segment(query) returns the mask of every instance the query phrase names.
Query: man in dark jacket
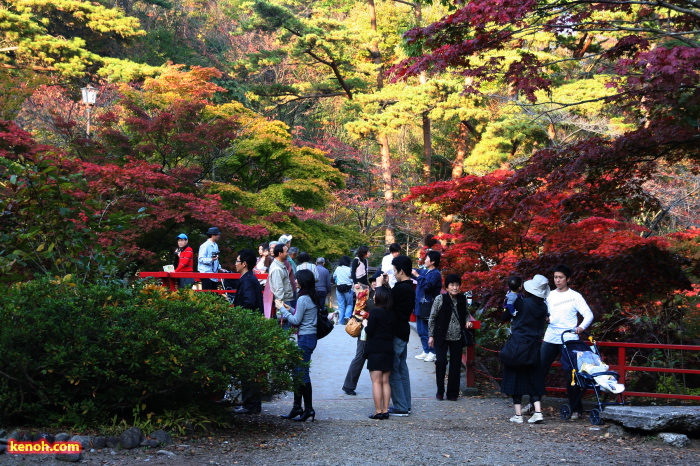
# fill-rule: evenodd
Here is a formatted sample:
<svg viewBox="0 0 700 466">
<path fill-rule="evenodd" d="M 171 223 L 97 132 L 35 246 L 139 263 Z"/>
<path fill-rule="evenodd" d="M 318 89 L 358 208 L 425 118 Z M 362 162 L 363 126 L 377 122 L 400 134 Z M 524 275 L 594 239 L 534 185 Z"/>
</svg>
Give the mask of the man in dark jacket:
<svg viewBox="0 0 700 466">
<path fill-rule="evenodd" d="M 262 290 L 260 283 L 252 271 L 255 265 L 256 258 L 254 252 L 249 249 L 244 249 L 239 251 L 235 266 L 237 272 L 241 274 L 235 295 L 233 305 L 244 308 L 264 314 Z M 231 412 L 234 414 L 259 414 L 261 411 L 261 398 L 259 386 L 251 381 L 242 381 L 242 406 L 236 408 Z"/>
<path fill-rule="evenodd" d="M 252 270 L 255 265 L 255 255 L 253 251 L 249 249 L 244 249 L 240 251 L 235 264 L 236 270 L 241 275 L 238 284 L 237 290 L 234 297 L 233 305 L 260 312 L 262 314 L 264 313 L 262 293 L 262 288 L 258 280 L 254 275 Z"/>
<path fill-rule="evenodd" d="M 415 293 L 413 283 L 410 277 L 412 266 L 411 259 L 404 255 L 398 255 L 391 261 L 394 269 L 394 276 L 397 281 L 392 289 L 393 307 L 395 315 L 394 344 L 394 361 L 389 381 L 391 388 L 391 395 L 394 405 L 388 409 L 391 416 L 408 416 L 411 409 L 411 395 L 410 380 L 407 362 L 407 345 L 410 334 L 409 320 L 415 306 Z"/>
</svg>

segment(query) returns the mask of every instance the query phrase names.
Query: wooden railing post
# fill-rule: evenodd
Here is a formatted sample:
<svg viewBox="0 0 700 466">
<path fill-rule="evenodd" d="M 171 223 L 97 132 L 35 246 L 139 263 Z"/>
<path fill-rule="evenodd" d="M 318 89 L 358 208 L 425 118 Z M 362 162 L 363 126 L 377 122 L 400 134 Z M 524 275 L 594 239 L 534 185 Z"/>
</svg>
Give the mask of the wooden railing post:
<svg viewBox="0 0 700 466">
<path fill-rule="evenodd" d="M 464 395 L 474 395 L 478 394 L 478 390 L 476 386 L 476 345 L 467 346 L 462 358 L 462 362 L 466 370 L 466 382 L 465 389 L 463 392 Z M 471 320 L 475 341 L 476 339 L 477 331 L 480 327 L 481 321 Z"/>
<path fill-rule="evenodd" d="M 618 383 L 625 384 L 626 366 L 626 349 L 623 347 L 618 347 L 618 366 L 617 371 L 619 375 Z"/>
<path fill-rule="evenodd" d="M 476 388 L 475 379 L 476 372 L 475 367 L 475 345 L 466 347 L 466 388 Z"/>
</svg>

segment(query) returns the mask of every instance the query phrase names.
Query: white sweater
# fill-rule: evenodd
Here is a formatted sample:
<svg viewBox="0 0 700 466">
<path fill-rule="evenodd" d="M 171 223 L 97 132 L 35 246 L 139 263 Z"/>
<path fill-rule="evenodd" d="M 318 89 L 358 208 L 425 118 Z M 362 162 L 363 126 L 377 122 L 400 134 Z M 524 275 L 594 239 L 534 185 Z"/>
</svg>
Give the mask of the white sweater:
<svg viewBox="0 0 700 466">
<path fill-rule="evenodd" d="M 581 294 L 571 289 L 564 292 L 560 292 L 555 289 L 548 295 L 547 302 L 550 314 L 549 319 L 550 321 L 544 336 L 544 341 L 549 343 L 558 344 L 562 344 L 561 336 L 564 331 L 569 330 L 573 330 L 578 326 L 585 330 L 591 323 L 593 319 L 593 315 L 591 310 L 581 295 Z M 574 334 L 568 334 L 564 337 L 566 341 L 578 339 L 578 336 Z M 582 314 L 583 318 L 582 324 L 578 325 L 578 314 Z"/>
</svg>

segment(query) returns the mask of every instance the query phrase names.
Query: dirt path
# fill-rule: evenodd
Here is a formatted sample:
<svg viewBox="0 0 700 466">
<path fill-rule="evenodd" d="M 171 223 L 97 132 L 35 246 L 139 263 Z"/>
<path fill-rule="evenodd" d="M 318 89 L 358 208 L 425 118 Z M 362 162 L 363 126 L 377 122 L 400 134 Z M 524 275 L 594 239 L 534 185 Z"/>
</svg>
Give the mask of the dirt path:
<svg viewBox="0 0 700 466">
<path fill-rule="evenodd" d="M 413 359 L 412 352 L 418 352 L 419 344 L 414 332 L 408 346 L 413 398 L 412 415 L 379 422 L 366 418 L 373 411 L 368 374 L 362 374 L 355 397 L 344 395 L 341 388 L 347 367 L 354 353 L 354 341 L 337 327 L 330 337 L 321 341 L 313 357 L 311 378 L 314 384 L 314 406 L 317 413 L 316 422 L 298 423 L 280 419 L 291 407 L 291 395 L 263 405 L 263 415 L 237 417 L 231 429 L 196 439 L 179 438 L 167 450 L 177 455 L 172 457 L 158 455 L 152 450 L 107 450 L 84 453 L 81 464 L 100 466 L 167 465 L 225 465 L 244 464 L 267 465 L 274 464 L 297 465 L 432 465 L 453 464 L 498 465 L 521 464 L 556 465 L 569 463 L 601 465 L 700 465 L 700 440 L 693 440 L 690 447 L 675 449 L 652 437 L 621 438 L 607 435 L 607 427 L 594 427 L 587 421 L 562 421 L 556 415 L 558 400 L 544 398 L 545 423 L 537 425 L 516 425 L 509 422 L 512 411 L 508 401 L 491 390 L 484 390 L 485 396 L 461 398 L 455 402 L 435 400 L 434 365 Z M 28 457 L 1 455 L 1 465 L 64 464 L 52 458 Z"/>
</svg>

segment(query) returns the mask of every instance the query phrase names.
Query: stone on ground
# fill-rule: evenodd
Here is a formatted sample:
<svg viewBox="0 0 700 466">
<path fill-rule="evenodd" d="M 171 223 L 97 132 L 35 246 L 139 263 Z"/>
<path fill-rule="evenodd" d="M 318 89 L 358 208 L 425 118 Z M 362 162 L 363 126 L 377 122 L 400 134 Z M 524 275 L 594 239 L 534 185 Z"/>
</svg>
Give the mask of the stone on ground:
<svg viewBox="0 0 700 466">
<path fill-rule="evenodd" d="M 620 424 L 627 428 L 653 432 L 669 431 L 687 434 L 693 434 L 700 433 L 700 407 L 681 407 L 649 406 L 645 407 L 637 406 L 608 406 L 601 413 L 601 418 L 610 421 Z"/>
</svg>

